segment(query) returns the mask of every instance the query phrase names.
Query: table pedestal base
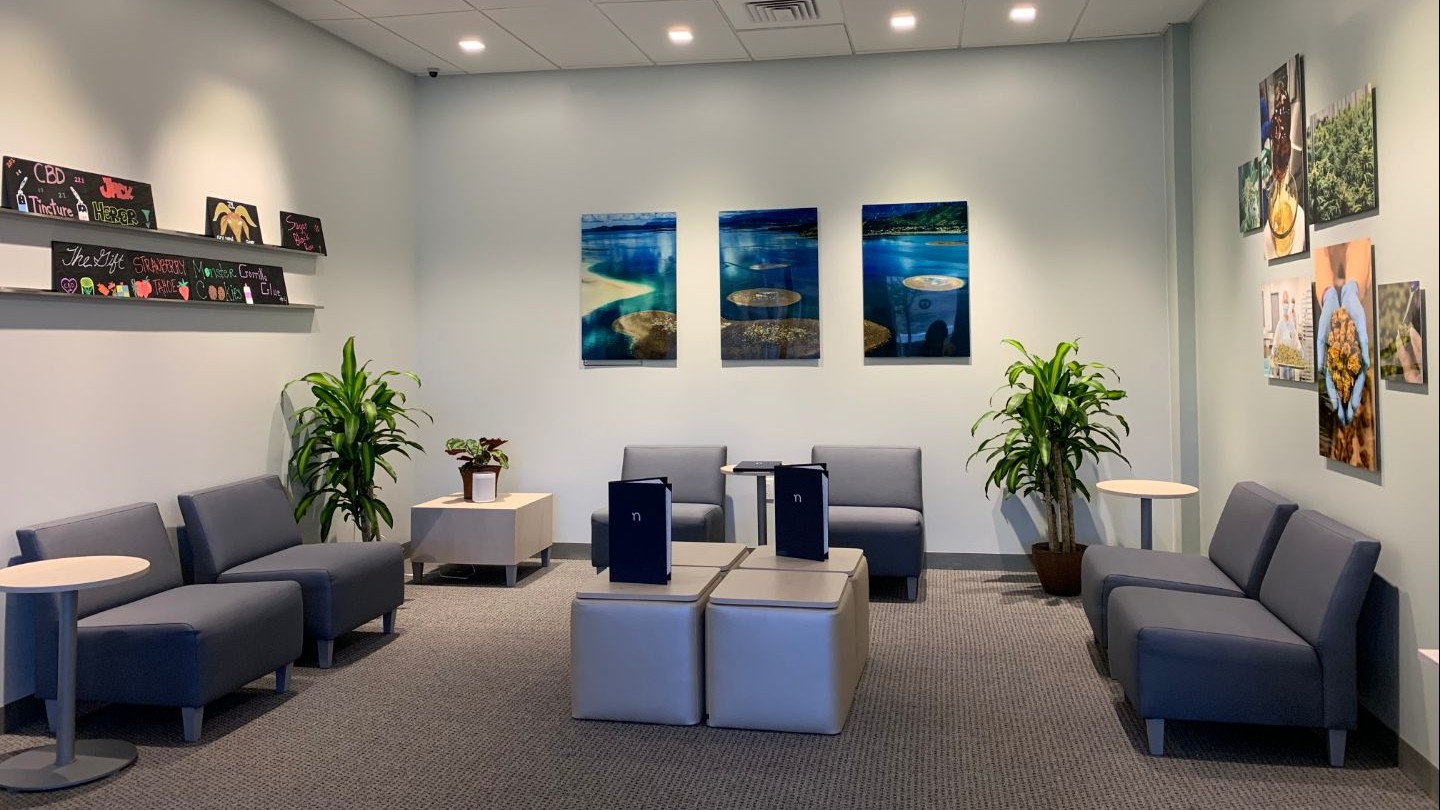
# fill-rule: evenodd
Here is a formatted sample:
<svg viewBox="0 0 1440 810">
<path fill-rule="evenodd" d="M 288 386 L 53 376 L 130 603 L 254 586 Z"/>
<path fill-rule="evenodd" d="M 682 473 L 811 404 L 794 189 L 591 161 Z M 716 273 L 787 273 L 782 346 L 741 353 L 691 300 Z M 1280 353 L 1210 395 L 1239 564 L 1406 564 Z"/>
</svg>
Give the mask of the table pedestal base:
<svg viewBox="0 0 1440 810">
<path fill-rule="evenodd" d="M 124 741 L 104 739 L 82 739 L 74 742 L 74 760 L 67 765 L 57 766 L 55 759 L 56 745 L 41 746 L 20 752 L 0 763 L 0 787 L 19 792 L 56 790 L 80 785 L 100 779 L 133 764 L 139 753 L 134 745 Z"/>
</svg>

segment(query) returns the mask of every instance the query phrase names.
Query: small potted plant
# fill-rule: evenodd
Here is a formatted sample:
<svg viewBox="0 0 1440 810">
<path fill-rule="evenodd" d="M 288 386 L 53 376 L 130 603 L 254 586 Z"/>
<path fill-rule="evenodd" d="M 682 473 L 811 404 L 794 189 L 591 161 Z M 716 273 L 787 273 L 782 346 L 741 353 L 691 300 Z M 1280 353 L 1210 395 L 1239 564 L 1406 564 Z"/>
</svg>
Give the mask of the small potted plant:
<svg viewBox="0 0 1440 810">
<path fill-rule="evenodd" d="M 995 486 L 1005 496 L 1041 495 L 1047 523 L 1047 541 L 1032 545 L 1032 560 L 1045 592 L 1061 597 L 1079 594 L 1081 560 L 1086 546 L 1077 541 L 1074 517 L 1074 496 L 1090 497 L 1077 471 L 1087 461 L 1098 462 L 1101 455 L 1115 455 L 1128 464 L 1120 448 L 1120 431 L 1129 434 L 1128 422 L 1110 406 L 1128 396 L 1124 390 L 1109 387 L 1119 376 L 1103 364 L 1082 362 L 1071 357 L 1078 352 L 1078 342 L 1060 342 L 1051 358 L 1033 354 L 1015 339 L 1002 341 L 1022 354 L 1007 370 L 1005 383 L 996 394 L 1005 394 L 1004 406 L 983 413 L 971 428 L 972 437 L 988 422 L 998 431 L 981 442 L 969 460 L 982 456 L 991 467 L 984 486 L 987 493 Z"/>
<path fill-rule="evenodd" d="M 450 455 L 458 457 L 462 464 L 459 470 L 462 481 L 464 500 L 474 501 L 474 479 L 476 474 L 483 473 L 494 474 L 495 488 L 484 501 L 493 501 L 498 490 L 498 479 L 500 470 L 509 468 L 509 460 L 506 453 L 499 449 L 508 440 L 487 438 L 471 439 L 451 438 L 446 441 L 445 452 Z"/>
</svg>

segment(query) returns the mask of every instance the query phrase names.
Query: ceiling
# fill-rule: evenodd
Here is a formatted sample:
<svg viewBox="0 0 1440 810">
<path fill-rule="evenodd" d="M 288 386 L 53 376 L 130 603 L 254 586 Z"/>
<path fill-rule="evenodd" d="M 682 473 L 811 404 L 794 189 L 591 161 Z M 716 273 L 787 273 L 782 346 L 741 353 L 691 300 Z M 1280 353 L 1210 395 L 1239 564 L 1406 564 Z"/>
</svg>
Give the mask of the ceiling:
<svg viewBox="0 0 1440 810">
<path fill-rule="evenodd" d="M 280 6 L 408 72 L 423 76 L 433 68 L 442 74 L 483 73 L 814 57 L 895 51 L 1051 43 L 1160 34 L 1169 24 L 1190 21 L 1206 0 L 675 0 L 270 0 Z M 1035 7 L 1035 21 L 1023 24 L 1010 21 L 1010 10 L 1017 4 Z M 891 16 L 902 13 L 914 15 L 915 26 L 909 31 L 892 29 Z M 669 32 L 681 27 L 690 29 L 694 40 L 686 44 L 671 43 Z M 480 40 L 484 50 L 469 54 L 458 45 L 466 39 Z"/>
</svg>

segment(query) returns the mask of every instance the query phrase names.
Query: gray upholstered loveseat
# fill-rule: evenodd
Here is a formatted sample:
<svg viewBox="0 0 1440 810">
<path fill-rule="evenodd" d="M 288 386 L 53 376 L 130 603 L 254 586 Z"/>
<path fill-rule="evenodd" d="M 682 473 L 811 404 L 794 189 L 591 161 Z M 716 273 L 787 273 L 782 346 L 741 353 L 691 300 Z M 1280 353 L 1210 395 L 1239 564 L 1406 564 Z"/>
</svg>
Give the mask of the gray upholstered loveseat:
<svg viewBox="0 0 1440 810">
<path fill-rule="evenodd" d="M 923 570 L 925 545 L 921 464 L 921 450 L 917 447 L 855 446 L 819 446 L 812 447 L 811 462 L 826 464 L 829 475 L 829 499 L 830 545 L 863 549 L 871 576 L 905 577 L 907 599 L 918 599 L 919 578 Z"/>
<path fill-rule="evenodd" d="M 302 603 L 300 589 L 294 582 L 184 585 L 180 565 L 155 503 L 142 503 L 19 529 L 17 534 L 24 561 L 95 555 L 121 555 L 145 558 L 151 567 L 139 578 L 79 593 L 78 606 L 76 699 L 85 701 L 181 707 L 185 740 L 199 739 L 206 704 L 274 671 L 277 691 L 284 693 L 289 666 L 302 651 Z M 58 595 L 37 597 L 36 689 L 53 721 L 57 693 Z"/>
<path fill-rule="evenodd" d="M 332 665 L 335 639 L 380 616 L 385 634 L 393 631 L 395 611 L 404 600 L 404 550 L 396 543 L 303 543 L 287 494 L 277 476 L 269 475 L 179 495 L 179 504 L 185 523 L 180 539 L 191 560 L 195 583 L 224 583 L 292 581 L 300 585 L 304 602 L 304 633 L 316 643 L 318 665 L 324 669 Z"/>
</svg>

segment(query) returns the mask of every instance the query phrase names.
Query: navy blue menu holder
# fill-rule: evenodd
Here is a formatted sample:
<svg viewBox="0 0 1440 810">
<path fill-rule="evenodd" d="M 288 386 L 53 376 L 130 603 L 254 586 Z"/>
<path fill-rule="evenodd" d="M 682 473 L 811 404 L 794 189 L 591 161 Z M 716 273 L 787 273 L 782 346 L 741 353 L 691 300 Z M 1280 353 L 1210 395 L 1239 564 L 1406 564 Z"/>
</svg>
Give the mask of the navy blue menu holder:
<svg viewBox="0 0 1440 810">
<path fill-rule="evenodd" d="M 615 481 L 609 482 L 609 517 L 610 581 L 650 584 L 669 584 L 671 569 L 672 488 L 665 477 Z"/>
<path fill-rule="evenodd" d="M 816 560 L 828 559 L 829 542 L 828 529 L 828 472 L 824 464 L 800 464 L 796 465 L 779 465 L 774 468 L 775 518 L 775 554 L 779 556 Z"/>
</svg>

